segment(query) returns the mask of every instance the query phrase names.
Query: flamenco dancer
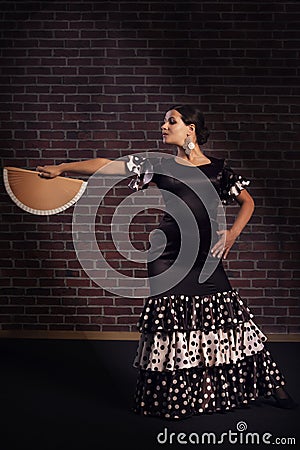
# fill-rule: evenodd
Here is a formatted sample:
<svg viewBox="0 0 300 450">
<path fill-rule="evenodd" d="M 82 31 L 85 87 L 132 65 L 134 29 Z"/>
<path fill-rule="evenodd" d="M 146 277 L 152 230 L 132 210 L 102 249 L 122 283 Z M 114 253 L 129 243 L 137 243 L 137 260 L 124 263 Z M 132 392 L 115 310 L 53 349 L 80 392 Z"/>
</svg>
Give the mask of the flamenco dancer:
<svg viewBox="0 0 300 450">
<path fill-rule="evenodd" d="M 287 382 L 264 344 L 267 338 L 253 321 L 253 315 L 240 296 L 237 290 L 233 289 L 223 268 L 222 259 L 226 259 L 230 250 L 253 214 L 255 203 L 245 187 L 250 182 L 237 174 L 221 159 L 205 156 L 200 147 L 207 142 L 209 133 L 205 125 L 204 117 L 199 108 L 189 105 L 178 105 L 170 108 L 166 113 L 161 127 L 163 143 L 177 147 L 177 156 L 148 158 L 130 154 L 125 161 L 117 161 L 111 166 L 111 159 L 99 158 L 50 166 L 37 166 L 41 177 L 53 178 L 66 172 L 87 175 L 91 175 L 100 169 L 107 174 L 134 175 L 129 186 L 135 190 L 146 189 L 151 181 L 160 188 L 168 210 L 174 206 L 174 198 L 180 201 L 175 204 L 179 211 L 182 204 L 187 206 L 195 218 L 200 239 L 199 244 L 190 224 L 180 228 L 172 214 L 165 212 L 157 229 L 159 234 L 154 233 L 147 263 L 151 295 L 147 298 L 138 324 L 141 335 L 134 363 L 138 371 L 138 377 L 134 400 L 134 411 L 139 414 L 171 419 L 181 419 L 205 413 L 224 412 L 248 405 L 259 397 L 274 397 L 278 407 L 291 409 L 297 406 L 284 387 Z M 189 186 L 190 183 L 200 183 L 204 191 L 206 182 L 213 188 L 218 200 L 227 205 L 236 201 L 240 208 L 230 229 L 218 230 L 216 226 L 216 206 L 214 201 L 207 207 Z M 181 243 L 188 237 L 188 241 L 198 245 L 194 261 L 186 271 L 187 260 L 183 264 L 184 276 L 177 279 L 171 268 L 180 253 Z M 198 282 L 207 257 L 214 257 L 217 262 L 213 271 L 205 281 Z M 166 289 L 154 283 L 155 277 L 171 269 L 173 284 Z M 161 231 L 166 239 L 162 246 Z"/>
</svg>

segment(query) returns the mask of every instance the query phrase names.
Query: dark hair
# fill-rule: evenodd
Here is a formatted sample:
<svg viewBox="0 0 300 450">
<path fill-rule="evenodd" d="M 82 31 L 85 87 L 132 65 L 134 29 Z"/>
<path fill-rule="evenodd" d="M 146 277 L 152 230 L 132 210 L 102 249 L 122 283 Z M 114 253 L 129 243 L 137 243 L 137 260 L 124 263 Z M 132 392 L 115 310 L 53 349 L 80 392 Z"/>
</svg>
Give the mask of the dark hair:
<svg viewBox="0 0 300 450">
<path fill-rule="evenodd" d="M 201 145 L 206 143 L 210 134 L 209 131 L 205 125 L 205 120 L 203 114 L 197 106 L 187 105 L 177 105 L 170 108 L 169 107 L 169 111 L 173 109 L 180 113 L 182 117 L 183 122 L 187 125 L 194 124 L 195 126 L 195 130 L 198 144 Z"/>
</svg>

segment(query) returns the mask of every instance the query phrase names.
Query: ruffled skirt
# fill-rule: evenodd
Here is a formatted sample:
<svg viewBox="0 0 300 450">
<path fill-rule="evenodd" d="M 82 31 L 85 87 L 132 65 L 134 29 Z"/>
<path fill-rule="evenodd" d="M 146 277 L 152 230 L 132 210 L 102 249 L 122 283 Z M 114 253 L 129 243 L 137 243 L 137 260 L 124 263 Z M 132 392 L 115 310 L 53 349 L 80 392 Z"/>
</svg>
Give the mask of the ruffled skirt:
<svg viewBox="0 0 300 450">
<path fill-rule="evenodd" d="M 134 412 L 141 414 L 171 419 L 180 419 L 203 413 L 224 412 L 248 404 L 261 396 L 268 397 L 272 395 L 277 387 L 285 385 L 285 379 L 263 343 L 268 339 L 252 320 L 253 316 L 247 306 L 243 302 L 236 290 L 203 296 L 194 296 L 174 295 L 148 299 L 145 305 L 138 324 L 141 335 L 133 365 L 139 370 L 135 396 Z"/>
</svg>

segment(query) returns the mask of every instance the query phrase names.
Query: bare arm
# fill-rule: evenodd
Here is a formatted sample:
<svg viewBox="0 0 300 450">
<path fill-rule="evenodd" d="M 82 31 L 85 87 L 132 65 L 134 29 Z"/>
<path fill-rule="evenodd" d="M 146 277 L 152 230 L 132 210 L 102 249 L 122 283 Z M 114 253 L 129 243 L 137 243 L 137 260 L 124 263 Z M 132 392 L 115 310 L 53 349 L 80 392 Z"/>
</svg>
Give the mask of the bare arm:
<svg viewBox="0 0 300 450">
<path fill-rule="evenodd" d="M 255 206 L 254 201 L 252 197 L 245 188 L 236 199 L 240 206 L 240 210 L 230 230 L 236 238 L 240 235 L 242 231 L 249 221 L 253 214 Z"/>
<path fill-rule="evenodd" d="M 239 212 L 232 226 L 229 230 L 222 230 L 217 233 L 222 237 L 215 245 L 212 249 L 212 255 L 220 258 L 222 255 L 225 260 L 229 252 L 235 241 L 249 221 L 254 211 L 255 204 L 253 199 L 251 195 L 244 189 L 236 198 L 236 199 L 240 206 Z"/>
<path fill-rule="evenodd" d="M 41 177 L 46 178 L 54 178 L 57 176 L 61 175 L 65 172 L 91 176 L 101 168 L 101 173 L 105 174 L 118 175 L 128 175 L 128 172 L 125 161 L 116 161 L 104 158 L 96 158 L 94 159 L 86 160 L 67 163 L 63 163 L 56 165 L 37 166 L 36 170 L 38 171 Z"/>
</svg>

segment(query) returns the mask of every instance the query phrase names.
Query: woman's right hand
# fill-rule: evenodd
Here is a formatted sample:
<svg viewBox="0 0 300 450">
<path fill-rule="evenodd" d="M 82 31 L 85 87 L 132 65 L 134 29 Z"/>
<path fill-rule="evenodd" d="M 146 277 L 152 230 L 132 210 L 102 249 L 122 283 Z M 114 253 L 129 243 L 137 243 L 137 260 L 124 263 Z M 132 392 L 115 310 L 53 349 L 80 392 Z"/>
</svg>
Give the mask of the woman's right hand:
<svg viewBox="0 0 300 450">
<path fill-rule="evenodd" d="M 36 169 L 39 173 L 39 176 L 43 178 L 54 178 L 61 175 L 63 172 L 61 165 L 47 165 L 43 166 L 37 166 Z"/>
</svg>

